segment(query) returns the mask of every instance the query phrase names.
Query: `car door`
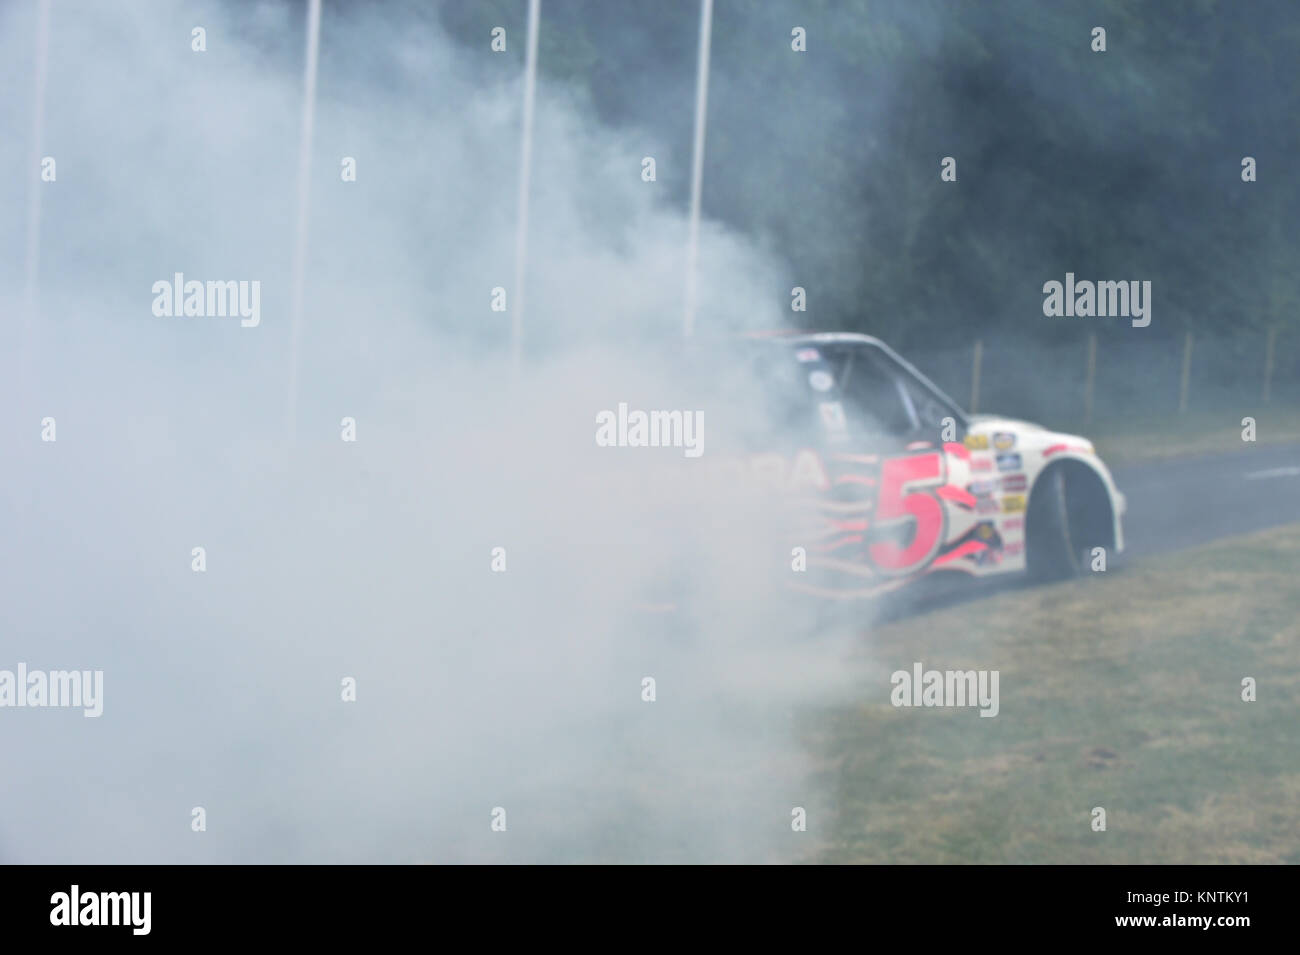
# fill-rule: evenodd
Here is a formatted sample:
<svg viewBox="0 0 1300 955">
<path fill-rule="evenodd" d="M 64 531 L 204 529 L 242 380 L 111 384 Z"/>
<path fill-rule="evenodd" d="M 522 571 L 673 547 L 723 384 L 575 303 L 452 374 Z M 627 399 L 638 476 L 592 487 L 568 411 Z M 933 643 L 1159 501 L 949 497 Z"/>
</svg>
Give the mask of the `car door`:
<svg viewBox="0 0 1300 955">
<path fill-rule="evenodd" d="M 947 483 L 948 466 L 937 433 L 924 427 L 899 371 L 880 350 L 870 345 L 854 343 L 844 349 L 837 366 L 838 392 L 848 418 L 850 438 L 858 453 L 847 456 L 847 463 L 865 465 L 874 459 L 871 509 L 864 534 L 864 558 L 875 572 L 889 578 L 923 571 L 940 553 L 949 523 L 940 489 Z M 832 466 L 838 457 L 831 453 Z"/>
</svg>

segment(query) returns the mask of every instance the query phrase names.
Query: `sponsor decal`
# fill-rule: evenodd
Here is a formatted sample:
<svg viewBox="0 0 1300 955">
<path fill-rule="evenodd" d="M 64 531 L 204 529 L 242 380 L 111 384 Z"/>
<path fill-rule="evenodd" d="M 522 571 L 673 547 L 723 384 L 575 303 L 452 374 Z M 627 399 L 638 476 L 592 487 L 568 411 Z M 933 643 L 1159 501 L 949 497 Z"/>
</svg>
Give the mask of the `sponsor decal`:
<svg viewBox="0 0 1300 955">
<path fill-rule="evenodd" d="M 1022 461 L 1020 453 L 1006 453 L 996 455 L 997 469 L 1000 471 L 1017 471 L 1022 470 Z"/>
<path fill-rule="evenodd" d="M 1018 541 L 1004 544 L 1003 551 L 1008 556 L 1018 556 L 1023 551 L 1023 543 Z"/>
<path fill-rule="evenodd" d="M 1024 522 L 1022 518 L 1009 518 L 1002 522 L 1003 529 L 1007 531 L 1022 530 L 1024 525 Z"/>
<path fill-rule="evenodd" d="M 823 370 L 814 370 L 809 376 L 809 384 L 816 392 L 825 392 L 830 390 L 833 386 L 833 379 L 830 373 Z"/>
<path fill-rule="evenodd" d="M 993 494 L 996 486 L 993 480 L 986 479 L 971 482 L 967 488 L 970 493 L 977 496 L 985 496 Z"/>
<path fill-rule="evenodd" d="M 978 539 L 986 541 L 994 537 L 995 531 L 992 522 L 986 521 L 978 523 L 975 529 L 975 535 Z"/>
<path fill-rule="evenodd" d="M 1024 512 L 1026 503 L 1024 495 L 1007 495 L 1002 500 L 1002 510 L 1007 513 Z"/>
<path fill-rule="evenodd" d="M 1001 490 L 1005 492 L 1022 492 L 1026 490 L 1027 482 L 1025 474 L 1014 474 L 1005 476 L 1001 480 Z"/>
<path fill-rule="evenodd" d="M 842 403 L 838 402 L 824 402 L 819 404 L 819 412 L 823 426 L 830 432 L 844 432 L 846 428 L 846 420 Z"/>
<path fill-rule="evenodd" d="M 987 435 L 968 434 L 964 439 L 965 446 L 972 450 L 987 450 L 989 447 L 989 440 Z"/>
<path fill-rule="evenodd" d="M 1095 454 L 1094 448 L 1090 445 L 1068 444 L 1054 444 L 1043 450 L 1042 454 L 1045 458 L 1057 453 L 1070 452 L 1084 454 Z"/>
<path fill-rule="evenodd" d="M 986 458 L 972 458 L 969 465 L 972 472 L 987 472 L 992 470 L 993 462 Z"/>
<path fill-rule="evenodd" d="M 975 510 L 979 514 L 999 513 L 999 506 L 997 500 L 992 497 L 981 497 L 977 499 Z"/>
<path fill-rule="evenodd" d="M 935 491 L 936 495 L 943 500 L 952 502 L 966 508 L 973 508 L 977 499 L 972 495 L 958 486 L 949 484 L 938 487 Z"/>
<path fill-rule="evenodd" d="M 999 451 L 1007 451 L 1012 449 L 1016 443 L 1016 437 L 1014 433 L 1006 432 L 995 432 L 992 437 L 992 442 L 995 449 Z"/>
<path fill-rule="evenodd" d="M 973 560 L 977 563 L 981 563 L 983 555 L 988 554 L 990 549 L 987 544 L 974 540 L 968 540 L 949 550 L 935 560 L 932 569 L 953 565 L 957 560 L 968 559 Z"/>
<path fill-rule="evenodd" d="M 736 476 L 750 482 L 747 486 L 789 493 L 800 493 L 808 491 L 824 492 L 830 489 L 831 485 L 826 469 L 817 452 L 811 449 L 801 449 L 790 458 L 779 452 L 768 452 L 750 455 L 744 463 L 745 473 Z"/>
<path fill-rule="evenodd" d="M 821 357 L 818 350 L 814 348 L 806 348 L 797 350 L 796 357 L 797 361 L 803 363 L 820 361 Z"/>
<path fill-rule="evenodd" d="M 970 461 L 970 451 L 962 444 L 951 442 L 945 442 L 942 446 L 944 452 L 963 461 Z"/>
</svg>

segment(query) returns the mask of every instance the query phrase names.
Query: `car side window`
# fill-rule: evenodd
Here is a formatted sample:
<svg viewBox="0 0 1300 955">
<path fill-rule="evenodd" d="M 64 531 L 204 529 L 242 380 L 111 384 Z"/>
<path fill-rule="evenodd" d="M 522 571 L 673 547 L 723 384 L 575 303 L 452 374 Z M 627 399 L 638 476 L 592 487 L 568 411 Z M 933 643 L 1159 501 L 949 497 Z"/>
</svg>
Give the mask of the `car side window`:
<svg viewBox="0 0 1300 955">
<path fill-rule="evenodd" d="M 928 432 L 943 429 L 945 418 L 951 418 L 955 421 L 962 420 L 957 412 L 928 389 L 906 376 L 900 376 L 910 399 L 921 429 Z"/>
<path fill-rule="evenodd" d="M 858 347 L 844 363 L 840 375 L 840 391 L 858 422 L 858 429 L 866 433 L 896 436 L 902 436 L 913 430 L 914 422 L 895 373 L 867 349 Z"/>
</svg>

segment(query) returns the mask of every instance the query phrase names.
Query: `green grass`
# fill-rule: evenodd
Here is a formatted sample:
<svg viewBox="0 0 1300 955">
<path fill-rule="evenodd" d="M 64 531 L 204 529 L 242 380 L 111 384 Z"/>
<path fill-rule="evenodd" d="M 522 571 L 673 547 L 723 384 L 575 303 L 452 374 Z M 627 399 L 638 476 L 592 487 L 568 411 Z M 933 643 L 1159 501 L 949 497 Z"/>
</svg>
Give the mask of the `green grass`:
<svg viewBox="0 0 1300 955">
<path fill-rule="evenodd" d="M 905 863 L 1300 863 L 1300 536 L 1300 526 L 1290 526 L 1064 584 L 1014 591 L 875 628 L 862 661 L 857 705 L 828 707 L 803 716 L 804 741 L 819 758 L 820 783 L 835 794 L 835 818 L 809 831 L 819 843 L 814 861 Z M 895 708 L 889 702 L 889 674 L 917 660 L 934 669 L 999 669 L 1001 714 L 980 719 L 975 709 Z M 1107 809 L 1107 832 L 1092 832 L 1090 810 L 1097 805 Z M 1241 701 L 1241 680 L 1249 675 L 1258 682 L 1258 702 Z"/>
<path fill-rule="evenodd" d="M 1137 415 L 1120 420 L 1101 421 L 1090 425 L 1062 426 L 1062 430 L 1078 432 L 1092 440 L 1100 456 L 1111 466 L 1139 461 L 1166 459 L 1185 455 L 1240 450 L 1248 446 L 1242 439 L 1242 419 L 1249 415 L 1256 420 L 1256 443 L 1261 444 L 1300 442 L 1300 408 L 1275 406 L 1253 407 L 1242 405 L 1229 412 L 1214 413 L 1198 412 L 1179 417 L 1157 417 Z"/>
</svg>

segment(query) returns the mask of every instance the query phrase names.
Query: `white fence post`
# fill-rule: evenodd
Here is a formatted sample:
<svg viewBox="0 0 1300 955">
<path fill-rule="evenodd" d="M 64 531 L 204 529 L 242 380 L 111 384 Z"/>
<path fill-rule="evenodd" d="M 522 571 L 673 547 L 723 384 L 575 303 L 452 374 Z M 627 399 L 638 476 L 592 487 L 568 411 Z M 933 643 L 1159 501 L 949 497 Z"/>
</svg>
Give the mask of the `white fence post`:
<svg viewBox="0 0 1300 955">
<path fill-rule="evenodd" d="M 1179 414 L 1185 414 L 1188 406 L 1190 371 L 1193 344 L 1193 333 L 1189 330 L 1185 335 L 1180 384 L 1179 401 Z"/>
<path fill-rule="evenodd" d="M 1096 360 L 1097 340 L 1095 332 L 1088 335 L 1088 341 L 1084 398 L 1084 425 L 1090 425 L 1092 420 L 1093 412 Z"/>
<path fill-rule="evenodd" d="M 1265 361 L 1262 388 L 1262 403 L 1268 403 L 1271 398 L 1271 382 L 1274 364 L 1274 360 L 1277 326 L 1273 325 L 1269 327 L 1266 340 Z"/>
</svg>

